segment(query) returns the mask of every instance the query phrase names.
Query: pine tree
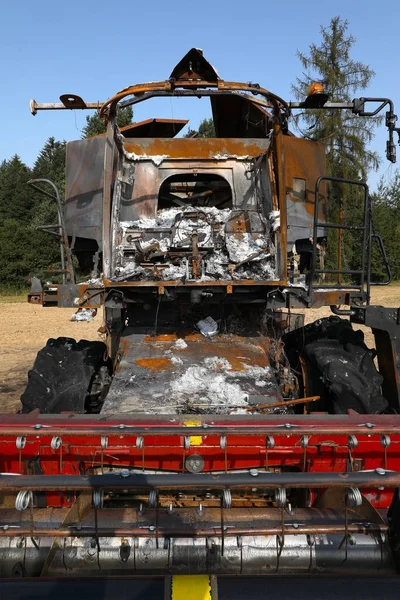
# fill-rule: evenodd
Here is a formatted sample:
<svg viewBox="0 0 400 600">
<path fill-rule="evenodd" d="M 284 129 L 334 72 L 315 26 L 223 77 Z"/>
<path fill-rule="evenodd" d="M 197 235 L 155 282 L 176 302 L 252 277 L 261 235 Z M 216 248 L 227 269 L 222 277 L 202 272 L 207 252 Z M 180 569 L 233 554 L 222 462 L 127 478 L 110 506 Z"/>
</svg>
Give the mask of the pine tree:
<svg viewBox="0 0 400 600">
<path fill-rule="evenodd" d="M 303 136 L 309 139 L 322 141 L 326 146 L 327 174 L 332 176 L 356 180 L 366 180 L 368 171 L 379 167 L 379 158 L 376 152 L 371 151 L 368 146 L 374 135 L 374 128 L 381 121 L 380 117 L 372 119 L 355 115 L 349 110 L 314 109 L 304 111 L 294 118 Z M 332 18 L 328 27 L 321 27 L 321 41 L 319 45 L 311 43 L 308 53 L 296 52 L 304 70 L 301 78 L 297 79 L 291 89 L 299 100 L 304 100 L 311 82 L 318 81 L 322 83 L 329 94 L 329 100 L 335 102 L 351 102 L 356 95 L 360 96 L 368 86 L 376 73 L 368 66 L 352 58 L 355 39 L 348 31 L 348 21 L 338 16 Z M 339 217 L 339 206 L 344 198 L 344 219 L 348 225 L 360 225 L 362 221 L 363 203 L 362 190 L 358 187 L 333 182 L 328 188 L 327 215 L 329 221 L 338 223 Z M 362 236 L 344 230 L 342 243 L 343 267 L 358 271 L 361 266 Z M 328 234 L 328 242 L 327 267 L 338 269 L 338 243 L 337 230 L 330 230 Z"/>
<path fill-rule="evenodd" d="M 193 130 L 189 128 L 188 131 L 184 137 L 189 138 L 197 137 L 198 138 L 212 138 L 216 136 L 216 134 L 213 119 L 209 118 L 210 119 L 204 119 L 200 122 L 198 130 Z"/>
<path fill-rule="evenodd" d="M 106 129 L 105 125 L 98 112 L 93 113 L 95 114 L 86 117 L 86 125 L 82 131 L 82 138 L 88 138 L 105 133 Z M 133 116 L 133 110 L 131 106 L 123 108 L 119 108 L 117 111 L 117 123 L 120 128 L 131 124 Z"/>
<path fill-rule="evenodd" d="M 387 184 L 381 180 L 377 190 L 373 197 L 374 202 L 373 209 L 374 226 L 376 230 L 382 237 L 386 251 L 387 257 L 392 270 L 393 277 L 396 281 L 400 279 L 400 172 L 396 171 L 391 183 Z M 375 247 L 373 254 L 372 268 L 373 280 L 383 278 L 386 274 L 383 265 L 382 257 Z"/>
<path fill-rule="evenodd" d="M 59 247 L 48 234 L 38 231 L 34 226 L 25 224 L 15 219 L 7 219 L 0 224 L 0 280 L 2 289 L 25 289 L 29 287 L 29 279 L 33 275 L 46 279 L 50 276 L 45 272 L 52 267 L 60 267 L 59 256 Z"/>
<path fill-rule="evenodd" d="M 51 180 L 57 187 L 61 200 L 64 198 L 65 184 L 65 167 L 66 145 L 65 141 L 56 141 L 54 137 L 50 137 L 46 142 L 39 154 L 34 164 L 32 172 L 32 178 L 42 178 Z M 57 210 L 55 201 L 31 189 L 27 192 L 32 194 L 34 206 L 32 213 L 32 223 L 36 226 L 58 223 Z M 42 182 L 39 186 L 49 193 L 53 194 L 52 188 Z"/>
<path fill-rule="evenodd" d="M 329 94 L 329 101 L 350 101 L 368 87 L 375 74 L 369 66 L 352 58 L 351 54 L 356 39 L 348 33 L 348 21 L 337 16 L 332 18 L 328 27 L 321 27 L 321 44 L 310 44 L 308 54 L 298 51 L 297 55 L 304 70 L 302 78 L 297 78 L 292 90 L 300 101 L 305 99 L 310 82 L 317 81 L 322 83 Z M 323 141 L 327 150 L 327 159 L 328 173 L 341 177 L 353 177 L 365 179 L 369 169 L 378 169 L 379 159 L 378 154 L 367 148 L 373 137 L 373 130 L 381 118 L 374 119 L 359 117 L 346 110 L 335 110 L 318 109 L 304 111 L 296 120 L 306 138 Z"/>
<path fill-rule="evenodd" d="M 31 174 L 30 169 L 23 163 L 18 155 L 14 155 L 9 161 L 3 161 L 0 166 L 0 224 L 6 219 L 17 219 L 21 222 L 28 222 L 30 217 L 30 212 L 33 203 L 27 188 L 27 182 L 30 178 Z"/>
</svg>

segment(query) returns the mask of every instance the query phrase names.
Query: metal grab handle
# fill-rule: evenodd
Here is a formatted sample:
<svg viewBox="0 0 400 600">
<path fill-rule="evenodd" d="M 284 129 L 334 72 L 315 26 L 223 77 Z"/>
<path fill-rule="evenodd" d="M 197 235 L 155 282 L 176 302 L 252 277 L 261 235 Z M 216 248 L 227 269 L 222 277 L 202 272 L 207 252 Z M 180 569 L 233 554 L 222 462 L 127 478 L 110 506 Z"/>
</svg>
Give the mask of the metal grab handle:
<svg viewBox="0 0 400 600">
<path fill-rule="evenodd" d="M 377 233 L 373 233 L 371 237 L 371 242 L 374 237 L 377 240 L 379 249 L 381 254 L 386 271 L 388 277 L 386 281 L 380 282 L 370 282 L 370 286 L 385 286 L 391 283 L 393 278 L 391 268 L 387 257 L 386 252 L 383 241 L 381 235 Z"/>
<path fill-rule="evenodd" d="M 355 310 L 353 309 L 340 309 L 335 305 L 331 305 L 330 308 L 332 312 L 336 315 L 343 316 L 352 316 L 355 314 Z"/>
<path fill-rule="evenodd" d="M 49 197 L 56 202 L 58 217 L 58 225 L 60 237 L 60 243 L 61 263 L 62 267 L 59 272 L 63 274 L 63 283 L 65 283 L 65 274 L 67 274 L 70 281 L 75 282 L 75 273 L 66 229 L 64 217 L 63 208 L 57 186 L 50 179 L 38 178 L 28 180 L 27 184 L 45 196 Z M 38 185 L 38 183 L 44 183 L 49 185 L 53 188 L 54 194 L 48 192 Z M 67 264 L 67 268 L 65 268 L 65 260 Z"/>
</svg>

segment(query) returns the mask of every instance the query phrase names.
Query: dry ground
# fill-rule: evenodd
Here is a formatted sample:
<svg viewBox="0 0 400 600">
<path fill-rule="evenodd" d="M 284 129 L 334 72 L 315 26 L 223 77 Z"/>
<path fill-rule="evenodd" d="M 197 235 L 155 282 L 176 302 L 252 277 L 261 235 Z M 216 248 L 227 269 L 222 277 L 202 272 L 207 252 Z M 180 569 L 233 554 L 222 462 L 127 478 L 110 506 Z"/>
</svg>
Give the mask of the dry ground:
<svg viewBox="0 0 400 600">
<path fill-rule="evenodd" d="M 2 343 L 0 350 L 0 413 L 9 412 L 15 412 L 20 407 L 19 398 L 26 384 L 27 374 L 33 363 L 38 350 L 44 346 L 48 338 L 64 336 L 79 339 L 99 340 L 101 335 L 96 331 L 102 324 L 102 311 L 100 311 L 91 323 L 83 322 L 70 322 L 74 309 L 46 308 L 22 302 L 4 302 L 0 303 L 0 334 Z M 373 289 L 372 303 L 392 307 L 400 307 L 400 284 L 395 284 L 388 287 Z M 329 307 L 306 311 L 306 323 L 331 314 Z M 373 335 L 366 330 L 366 341 L 369 346 L 373 346 Z"/>
</svg>

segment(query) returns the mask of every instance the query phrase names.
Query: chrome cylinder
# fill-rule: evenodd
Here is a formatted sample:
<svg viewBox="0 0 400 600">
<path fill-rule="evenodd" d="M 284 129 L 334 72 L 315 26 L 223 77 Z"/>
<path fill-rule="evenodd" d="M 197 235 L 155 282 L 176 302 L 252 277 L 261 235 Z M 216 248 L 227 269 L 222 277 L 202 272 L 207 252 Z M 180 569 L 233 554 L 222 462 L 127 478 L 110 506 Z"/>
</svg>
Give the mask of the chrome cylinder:
<svg viewBox="0 0 400 600">
<path fill-rule="evenodd" d="M 342 535 L 320 535 L 312 536 L 291 534 L 283 536 L 259 536 L 191 538 L 156 538 L 154 532 L 150 537 L 136 538 L 59 538 L 54 540 L 51 564 L 46 566 L 48 576 L 90 575 L 133 574 L 209 573 L 220 574 L 255 574 L 259 575 L 315 572 L 333 574 L 381 574 L 396 573 L 388 541 L 368 534 L 353 534 L 345 541 Z M 0 578 L 40 576 L 53 544 L 53 538 L 13 538 L 0 538 Z"/>
</svg>

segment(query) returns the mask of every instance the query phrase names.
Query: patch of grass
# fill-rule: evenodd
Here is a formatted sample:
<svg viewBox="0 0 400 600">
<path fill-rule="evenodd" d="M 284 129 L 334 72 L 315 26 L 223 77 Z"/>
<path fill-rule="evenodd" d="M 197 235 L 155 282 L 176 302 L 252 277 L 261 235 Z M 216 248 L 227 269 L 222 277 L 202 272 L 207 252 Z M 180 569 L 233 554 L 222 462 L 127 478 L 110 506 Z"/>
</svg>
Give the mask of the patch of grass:
<svg viewBox="0 0 400 600">
<path fill-rule="evenodd" d="M 0 303 L 25 302 L 27 301 L 27 295 L 29 291 L 28 289 L 17 289 L 9 287 L 0 288 Z"/>
</svg>

